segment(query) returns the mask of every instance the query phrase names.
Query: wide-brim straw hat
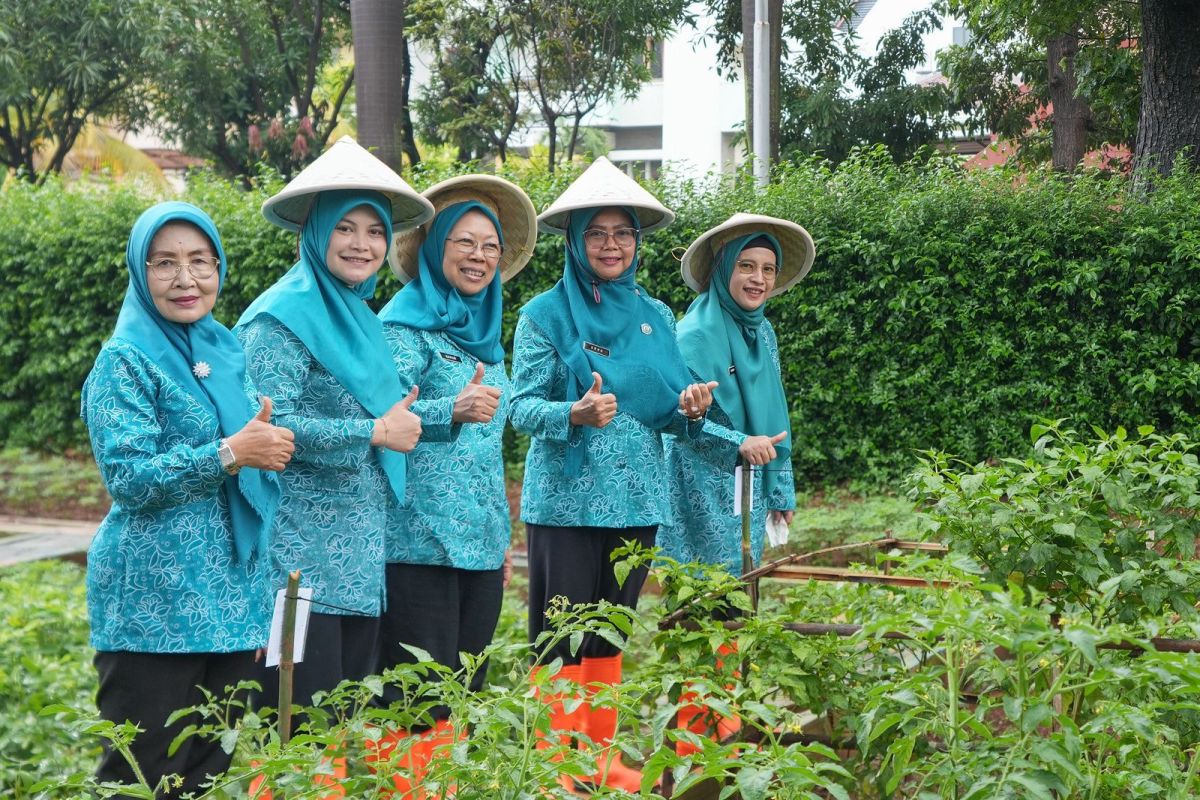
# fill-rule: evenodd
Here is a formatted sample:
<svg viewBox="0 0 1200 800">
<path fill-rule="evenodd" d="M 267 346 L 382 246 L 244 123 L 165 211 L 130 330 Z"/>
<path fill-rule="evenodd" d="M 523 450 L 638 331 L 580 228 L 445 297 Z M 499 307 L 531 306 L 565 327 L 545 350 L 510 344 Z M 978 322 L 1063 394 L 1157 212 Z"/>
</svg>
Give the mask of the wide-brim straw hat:
<svg viewBox="0 0 1200 800">
<path fill-rule="evenodd" d="M 631 207 L 637 212 L 642 232 L 648 232 L 668 225 L 675 220 L 675 213 L 667 208 L 644 188 L 601 155 L 545 210 L 538 216 L 539 227 L 543 232 L 566 234 L 570 211 L 582 209 L 604 207 Z"/>
<path fill-rule="evenodd" d="M 264 202 L 261 211 L 268 221 L 287 230 L 299 231 L 307 217 L 317 193 L 324 191 L 344 189 L 373 190 L 384 194 L 391 203 L 393 230 L 410 228 L 429 220 L 434 213 L 432 205 L 412 188 L 392 169 L 348 136 L 343 136 L 292 180 L 278 193 Z"/>
<path fill-rule="evenodd" d="M 537 234 L 536 226 L 537 220 L 534 205 L 526 193 L 513 183 L 495 176 L 479 174 L 473 174 L 448 179 L 426 189 L 422 194 L 432 205 L 436 214 L 451 205 L 469 201 L 476 201 L 487 207 L 496 217 L 502 229 L 504 249 L 497 266 L 503 282 L 511 279 L 525 267 L 532 257 Z M 432 220 L 415 228 L 395 234 L 393 247 L 388 257 L 392 270 L 403 283 L 408 283 L 419 274 L 418 251 L 428 235 Z"/>
<path fill-rule="evenodd" d="M 737 213 L 724 222 L 706 231 L 689 246 L 682 259 L 681 272 L 685 283 L 698 293 L 706 290 L 719 253 L 726 243 L 745 235 L 768 233 L 778 241 L 782 251 L 779 255 L 780 268 L 775 287 L 767 297 L 772 297 L 787 291 L 809 273 L 815 257 L 815 246 L 809 233 L 801 226 L 787 220 L 757 214 Z"/>
</svg>

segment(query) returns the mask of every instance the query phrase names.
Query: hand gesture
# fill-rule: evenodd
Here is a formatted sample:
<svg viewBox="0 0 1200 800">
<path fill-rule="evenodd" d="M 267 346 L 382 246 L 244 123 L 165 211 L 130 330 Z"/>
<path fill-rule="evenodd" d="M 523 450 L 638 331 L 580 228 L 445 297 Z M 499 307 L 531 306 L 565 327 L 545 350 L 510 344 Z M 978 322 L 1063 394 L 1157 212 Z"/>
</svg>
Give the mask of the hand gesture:
<svg viewBox="0 0 1200 800">
<path fill-rule="evenodd" d="M 691 420 L 698 420 L 704 417 L 712 403 L 712 392 L 719 384 L 715 380 L 705 383 L 688 385 L 680 394 L 679 410 Z"/>
<path fill-rule="evenodd" d="M 414 449 L 420 438 L 422 431 L 420 418 L 409 409 L 418 396 L 419 388 L 415 385 L 406 397 L 397 403 L 386 413 L 376 421 L 371 441 L 372 445 L 384 447 L 391 450 L 406 453 Z"/>
<path fill-rule="evenodd" d="M 294 451 L 294 434 L 288 429 L 271 424 L 272 403 L 269 397 L 264 396 L 260 398 L 260 411 L 241 430 L 226 439 L 227 443 L 233 452 L 237 465 L 277 472 L 283 470 L 290 460 Z"/>
<path fill-rule="evenodd" d="M 794 510 L 772 510 L 770 513 L 774 519 L 781 522 L 786 525 L 790 526 L 794 518 Z"/>
<path fill-rule="evenodd" d="M 602 378 L 598 373 L 592 372 L 594 383 L 583 396 L 571 406 L 570 415 L 570 424 L 575 425 L 584 425 L 597 428 L 603 428 L 614 418 L 617 412 L 617 401 L 615 395 L 602 392 Z"/>
<path fill-rule="evenodd" d="M 770 437 L 766 436 L 748 436 L 739 447 L 738 452 L 744 461 L 752 465 L 764 465 L 776 459 L 776 451 L 774 445 L 778 444 L 787 438 L 789 434 L 785 431 Z"/>
<path fill-rule="evenodd" d="M 477 364 L 474 376 L 464 387 L 455 400 L 452 415 L 452 421 L 458 423 L 486 423 L 492 420 L 498 408 L 501 392 L 500 388 L 483 385 L 484 366 L 481 362 Z"/>
</svg>

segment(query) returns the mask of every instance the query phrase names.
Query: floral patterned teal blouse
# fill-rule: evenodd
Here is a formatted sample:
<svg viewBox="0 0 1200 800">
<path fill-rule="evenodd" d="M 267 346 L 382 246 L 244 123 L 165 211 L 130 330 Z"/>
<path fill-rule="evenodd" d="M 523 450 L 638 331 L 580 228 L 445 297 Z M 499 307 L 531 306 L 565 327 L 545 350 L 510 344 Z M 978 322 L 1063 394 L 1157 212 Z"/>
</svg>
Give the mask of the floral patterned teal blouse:
<svg viewBox="0 0 1200 800">
<path fill-rule="evenodd" d="M 505 488 L 502 439 L 511 391 L 504 363 L 485 364 L 483 383 L 502 389 L 499 408 L 490 423 L 451 424 L 452 412 L 456 396 L 473 377 L 478 361 L 451 341 L 443 332 L 421 330 L 398 324 L 385 324 L 384 331 L 403 387 L 420 386 L 419 398 L 411 408 L 422 420 L 422 438 L 408 457 L 407 493 L 403 507 L 394 507 L 387 534 L 387 562 L 454 567 L 469 570 L 493 570 L 501 567 L 510 538 L 510 525 Z"/>
<path fill-rule="evenodd" d="M 266 645 L 272 603 L 264 560 L 258 556 L 246 563 L 236 562 L 230 516 L 221 487 L 225 477 L 217 452 L 220 435 L 217 418 L 132 344 L 112 338 L 103 346 L 82 389 L 81 415 L 87 425 L 96 462 L 113 503 L 88 551 L 87 589 L 91 644 L 96 650 L 153 653 L 236 652 Z"/>
<path fill-rule="evenodd" d="M 667 556 L 682 563 L 697 562 L 726 566 L 733 574 L 742 575 L 741 536 L 741 518 L 734 513 L 734 471 L 738 461 L 738 449 L 748 435 L 733 429 L 728 416 L 715 401 L 710 408 L 704 432 L 695 442 L 685 446 L 669 440 L 666 445 L 666 458 L 672 486 L 670 496 L 674 511 L 672 522 L 659 528 L 657 544 Z M 771 497 L 762 497 L 762 468 L 755 468 L 752 475 L 751 543 L 755 565 L 761 562 L 767 510 L 790 510 L 795 508 L 795 495 L 790 467 L 781 476 Z M 777 341 L 772 326 L 764 319 L 757 333 L 768 348 L 777 373 L 780 367 Z"/>
<path fill-rule="evenodd" d="M 580 427 L 569 424 L 571 401 L 567 400 L 568 370 L 545 334 L 525 314 L 520 316 L 514 337 L 512 423 L 517 430 L 530 435 L 521 505 L 521 518 L 525 523 L 561 527 L 597 527 L 620 528 L 663 524 L 671 515 L 661 433 L 693 439 L 704 429 L 705 421 L 689 422 L 683 414 L 676 414 L 666 429 L 655 432 L 621 410 L 607 426 L 591 431 L 586 459 L 578 475 L 566 475 L 564 465 L 568 444 L 580 435 Z M 675 319 L 666 305 L 654 300 L 655 307 L 674 331 Z"/>
<path fill-rule="evenodd" d="M 274 424 L 293 430 L 296 448 L 288 467 L 280 474 L 281 498 L 272 535 L 271 551 L 272 585 L 282 589 L 291 570 L 301 570 L 301 586 L 313 587 L 314 613 L 378 616 L 382 609 L 384 577 L 384 536 L 392 492 L 370 442 L 375 421 L 359 402 L 316 360 L 300 340 L 276 318 L 263 314 L 234 330 L 246 349 L 247 371 L 261 394 L 272 398 Z"/>
</svg>

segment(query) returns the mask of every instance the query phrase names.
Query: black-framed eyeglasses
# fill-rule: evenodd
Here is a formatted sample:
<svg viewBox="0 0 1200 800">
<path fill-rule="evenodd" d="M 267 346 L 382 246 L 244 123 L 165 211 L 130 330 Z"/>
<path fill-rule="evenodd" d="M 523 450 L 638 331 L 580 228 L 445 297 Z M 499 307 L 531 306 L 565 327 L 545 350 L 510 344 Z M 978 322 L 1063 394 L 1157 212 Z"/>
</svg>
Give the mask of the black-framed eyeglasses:
<svg viewBox="0 0 1200 800">
<path fill-rule="evenodd" d="M 592 249 L 598 249 L 604 246 L 610 237 L 621 247 L 630 247 L 638 243 L 640 231 L 631 227 L 622 227 L 610 232 L 596 228 L 591 228 L 584 231 L 582 235 L 586 246 Z"/>
<path fill-rule="evenodd" d="M 166 282 L 175 280 L 179 275 L 182 269 L 186 266 L 190 275 L 196 279 L 208 279 L 219 269 L 220 261 L 217 257 L 195 256 L 184 263 L 172 258 L 163 258 L 146 261 L 148 271 L 155 279 Z"/>
<path fill-rule="evenodd" d="M 745 276 L 752 275 L 761 268 L 763 279 L 769 281 L 774 280 L 778 275 L 779 271 L 777 265 L 769 264 L 759 265 L 754 262 L 746 260 L 740 260 L 735 263 L 735 267 L 738 273 Z"/>
<path fill-rule="evenodd" d="M 474 239 L 466 237 L 450 238 L 445 240 L 453 245 L 462 255 L 470 255 L 477 249 L 481 252 L 485 259 L 492 260 L 499 259 L 503 253 L 503 245 L 496 242 L 477 243 Z"/>
</svg>

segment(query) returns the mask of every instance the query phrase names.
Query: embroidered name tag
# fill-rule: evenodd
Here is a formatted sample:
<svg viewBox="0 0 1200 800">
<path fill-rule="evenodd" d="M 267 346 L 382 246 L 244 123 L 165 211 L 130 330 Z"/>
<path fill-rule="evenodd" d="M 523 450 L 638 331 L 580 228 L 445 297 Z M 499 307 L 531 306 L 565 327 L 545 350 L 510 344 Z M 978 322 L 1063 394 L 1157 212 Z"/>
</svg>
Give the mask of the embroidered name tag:
<svg viewBox="0 0 1200 800">
<path fill-rule="evenodd" d="M 440 357 L 445 360 L 449 362 L 456 363 L 461 363 L 462 359 L 461 357 L 452 353 L 446 352 L 439 352 Z"/>
<path fill-rule="evenodd" d="M 610 357 L 610 350 L 599 345 L 590 342 L 584 341 L 583 346 L 585 350 L 592 352 L 604 357 Z"/>
</svg>

